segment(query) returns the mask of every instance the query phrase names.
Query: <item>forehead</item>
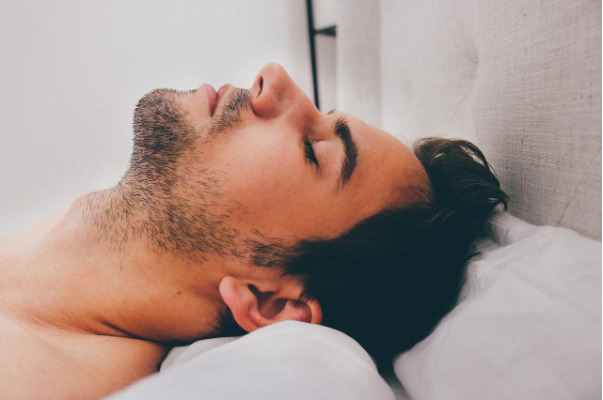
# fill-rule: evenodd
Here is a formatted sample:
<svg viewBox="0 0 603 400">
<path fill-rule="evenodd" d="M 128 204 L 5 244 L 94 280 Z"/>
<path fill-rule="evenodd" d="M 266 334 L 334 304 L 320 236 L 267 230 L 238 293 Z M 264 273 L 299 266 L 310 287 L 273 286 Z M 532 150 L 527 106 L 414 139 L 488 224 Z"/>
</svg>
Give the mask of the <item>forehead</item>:
<svg viewBox="0 0 603 400">
<path fill-rule="evenodd" d="M 373 214 L 386 208 L 403 206 L 417 199 L 411 196 L 411 188 L 420 188 L 428 191 L 429 185 L 425 170 L 410 148 L 393 136 L 385 131 L 368 124 L 353 116 L 345 114 L 345 118 L 348 122 L 352 136 L 358 145 L 358 165 L 353 177 L 350 181 L 351 191 L 362 197 L 367 203 L 367 207 L 372 209 L 366 213 Z"/>
</svg>

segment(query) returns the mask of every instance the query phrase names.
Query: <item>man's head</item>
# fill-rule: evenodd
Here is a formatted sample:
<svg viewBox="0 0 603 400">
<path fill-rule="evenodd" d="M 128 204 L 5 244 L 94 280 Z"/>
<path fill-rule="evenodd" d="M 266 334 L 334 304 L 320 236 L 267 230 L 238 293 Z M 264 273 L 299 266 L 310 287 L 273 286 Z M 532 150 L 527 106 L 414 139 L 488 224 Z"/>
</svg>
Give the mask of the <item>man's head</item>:
<svg viewBox="0 0 603 400">
<path fill-rule="evenodd" d="M 155 191 L 161 185 L 194 207 L 197 199 L 210 193 L 213 198 L 200 204 L 201 210 L 223 217 L 227 225 L 243 232 L 256 231 L 267 237 L 293 242 L 303 239 L 335 237 L 348 230 L 358 222 L 384 209 L 401 206 L 415 200 L 412 187 L 428 191 L 428 182 L 423 168 L 414 154 L 394 137 L 352 116 L 336 112 L 321 114 L 310 100 L 278 64 L 270 64 L 261 69 L 250 91 L 225 85 L 216 93 L 210 85 L 204 85 L 193 92 L 183 93 L 166 90 L 152 92 L 141 100 L 136 112 L 135 129 L 135 151 L 128 181 L 139 182 L 143 175 Z"/>
<path fill-rule="evenodd" d="M 439 221 L 439 189 L 432 186 L 434 173 L 424 166 L 428 157 L 423 160 L 392 136 L 349 115 L 337 112 L 321 114 L 279 65 L 269 64 L 262 69 L 249 91 L 225 85 L 216 93 L 209 84 L 187 93 L 165 90 L 153 91 L 140 101 L 135 114 L 135 143 L 131 166 L 120 185 L 130 217 L 128 228 L 135 236 L 146 238 L 151 249 L 160 254 L 169 253 L 192 264 L 210 262 L 219 305 L 216 316 L 232 315 L 236 323 L 248 331 L 286 318 L 316 323 L 325 322 L 354 336 L 354 324 L 367 324 L 361 320 L 371 313 L 376 318 L 393 319 L 392 312 L 364 305 L 384 303 L 376 298 L 392 291 L 383 289 L 406 279 L 405 274 L 417 275 L 416 270 L 395 267 L 408 262 L 417 264 L 437 280 L 439 264 L 431 262 L 433 253 L 451 246 L 428 222 Z M 475 233 L 453 254 L 460 253 L 463 266 Z M 354 302 L 369 310 L 364 317 L 351 306 Z M 484 167 L 481 161 L 469 152 L 467 158 Z M 438 153 L 430 158 L 450 160 Z M 390 265 L 384 269 L 384 256 Z M 436 239 L 426 243 L 432 233 Z"/>
</svg>

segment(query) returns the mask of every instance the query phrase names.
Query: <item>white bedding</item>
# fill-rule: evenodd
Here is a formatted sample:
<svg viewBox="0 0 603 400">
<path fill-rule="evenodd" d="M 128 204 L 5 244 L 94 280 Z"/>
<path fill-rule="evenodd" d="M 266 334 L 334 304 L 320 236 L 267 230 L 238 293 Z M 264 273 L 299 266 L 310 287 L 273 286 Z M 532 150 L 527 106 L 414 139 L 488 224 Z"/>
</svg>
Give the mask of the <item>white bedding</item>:
<svg viewBox="0 0 603 400">
<path fill-rule="evenodd" d="M 482 255 L 470 264 L 460 303 L 438 326 L 432 335 L 396 360 L 394 370 L 412 399 L 593 399 L 601 397 L 601 243 L 583 237 L 568 229 L 532 226 L 506 214 L 500 214 L 492 222 L 492 239 L 481 243 Z"/>
</svg>

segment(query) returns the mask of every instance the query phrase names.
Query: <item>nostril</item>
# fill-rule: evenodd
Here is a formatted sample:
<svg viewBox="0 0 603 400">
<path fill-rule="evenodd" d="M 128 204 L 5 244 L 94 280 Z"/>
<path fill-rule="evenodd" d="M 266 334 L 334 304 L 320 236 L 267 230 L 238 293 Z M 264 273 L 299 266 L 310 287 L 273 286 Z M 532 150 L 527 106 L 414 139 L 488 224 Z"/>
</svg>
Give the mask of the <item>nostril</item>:
<svg viewBox="0 0 603 400">
<path fill-rule="evenodd" d="M 257 100 L 257 99 L 260 95 L 262 93 L 263 87 L 263 76 L 259 75 L 258 75 L 254 81 L 252 86 L 250 89 L 250 94 L 252 95 L 252 99 Z"/>
</svg>

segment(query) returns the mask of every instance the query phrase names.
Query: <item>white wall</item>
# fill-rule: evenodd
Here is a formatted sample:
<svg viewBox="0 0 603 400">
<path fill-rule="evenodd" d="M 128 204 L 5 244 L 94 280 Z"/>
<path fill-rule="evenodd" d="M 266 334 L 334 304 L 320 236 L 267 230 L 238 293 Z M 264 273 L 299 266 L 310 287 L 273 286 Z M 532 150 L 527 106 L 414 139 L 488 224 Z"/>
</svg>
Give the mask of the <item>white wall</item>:
<svg viewBox="0 0 603 400">
<path fill-rule="evenodd" d="M 141 96 L 157 87 L 192 89 L 206 82 L 218 87 L 227 82 L 243 87 L 249 87 L 261 66 L 270 61 L 280 62 L 311 97 L 312 89 L 304 0 L 221 0 L 142 0 L 138 1 L 106 0 L 101 2 L 12 0 L 2 2 L 0 23 L 0 237 L 13 234 L 51 213 L 64 209 L 80 194 L 114 185 L 127 168 L 131 147 L 131 120 L 134 107 Z"/>
</svg>

